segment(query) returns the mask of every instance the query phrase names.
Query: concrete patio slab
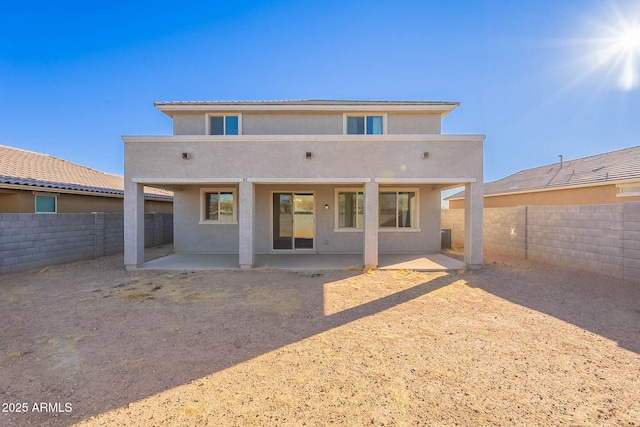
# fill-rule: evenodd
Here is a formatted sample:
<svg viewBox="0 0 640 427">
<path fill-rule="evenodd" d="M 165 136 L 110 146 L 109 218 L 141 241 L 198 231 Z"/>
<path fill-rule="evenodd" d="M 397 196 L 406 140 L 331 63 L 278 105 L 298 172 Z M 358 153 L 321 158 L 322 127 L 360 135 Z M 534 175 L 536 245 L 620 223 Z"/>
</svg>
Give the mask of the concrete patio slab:
<svg viewBox="0 0 640 427">
<path fill-rule="evenodd" d="M 187 270 L 191 271 L 200 270 L 233 270 L 239 268 L 238 254 L 192 254 L 176 253 L 170 255 L 152 260 L 144 263 L 140 269 L 147 270 Z"/>
<path fill-rule="evenodd" d="M 257 254 L 255 258 L 254 269 L 277 270 L 356 270 L 364 268 L 362 254 Z M 191 254 L 177 253 L 143 263 L 142 270 L 178 270 L 182 271 L 209 270 L 234 270 L 239 269 L 239 260 L 237 254 Z M 457 270 L 466 268 L 464 262 L 448 257 L 442 254 L 380 254 L 378 269 L 397 270 L 403 269 L 421 271 L 434 271 Z"/>
<path fill-rule="evenodd" d="M 352 269 L 359 270 L 363 268 L 363 258 L 361 254 L 262 254 L 256 256 L 255 268 L 259 268 L 279 270 L 345 270 Z"/>
<path fill-rule="evenodd" d="M 408 254 L 381 254 L 379 257 L 379 263 L 378 268 L 385 270 L 397 270 L 402 269 L 424 271 L 460 270 L 467 268 L 464 262 L 451 258 L 442 254 L 428 254 L 424 255 Z"/>
</svg>

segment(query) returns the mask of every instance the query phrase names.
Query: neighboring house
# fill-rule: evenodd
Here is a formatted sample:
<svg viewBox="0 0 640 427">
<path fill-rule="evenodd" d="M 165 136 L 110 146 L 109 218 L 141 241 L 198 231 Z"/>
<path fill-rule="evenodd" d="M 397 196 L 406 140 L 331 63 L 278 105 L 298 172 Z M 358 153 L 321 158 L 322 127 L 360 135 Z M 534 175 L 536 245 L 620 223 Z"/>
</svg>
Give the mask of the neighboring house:
<svg viewBox="0 0 640 427">
<path fill-rule="evenodd" d="M 494 182 L 484 183 L 484 208 L 506 207 L 512 207 L 520 205 L 545 206 L 556 205 L 607 204 L 616 204 L 631 201 L 640 201 L 640 146 L 629 148 L 582 158 L 560 162 L 535 168 L 524 170 Z M 450 209 L 464 208 L 465 190 L 446 198 Z"/>
<path fill-rule="evenodd" d="M 124 185 L 123 177 L 102 172 L 48 155 L 0 145 L 0 213 L 58 213 L 123 212 Z M 172 213 L 172 195 L 169 191 L 152 188 L 144 188 L 145 212 Z"/>
<path fill-rule="evenodd" d="M 125 264 L 129 270 L 142 265 L 144 257 L 144 236 L 142 198 L 144 184 L 174 191 L 174 249 L 176 253 L 238 254 L 239 267 L 248 268 L 254 264 L 255 254 L 271 253 L 362 254 L 365 266 L 377 267 L 379 253 L 439 253 L 441 242 L 440 217 L 441 191 L 463 185 L 472 196 L 466 206 L 465 262 L 472 267 L 482 265 L 483 135 L 441 135 L 441 119 L 460 104 L 448 102 L 385 101 L 313 101 L 162 102 L 154 104 L 158 109 L 173 118 L 173 136 L 123 136 L 125 151 Z"/>
</svg>

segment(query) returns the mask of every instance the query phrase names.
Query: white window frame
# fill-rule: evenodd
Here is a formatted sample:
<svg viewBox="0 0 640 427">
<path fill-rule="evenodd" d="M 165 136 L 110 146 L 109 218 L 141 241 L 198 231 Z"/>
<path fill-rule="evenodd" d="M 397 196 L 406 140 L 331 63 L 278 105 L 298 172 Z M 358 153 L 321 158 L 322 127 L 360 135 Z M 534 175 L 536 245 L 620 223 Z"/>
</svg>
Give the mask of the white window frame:
<svg viewBox="0 0 640 427">
<path fill-rule="evenodd" d="M 340 227 L 339 224 L 339 193 L 345 193 L 349 192 L 362 193 L 364 196 L 364 188 L 360 187 L 355 187 L 351 188 L 335 188 L 334 201 L 335 210 L 334 219 L 334 232 L 364 232 L 364 223 L 362 228 L 352 227 Z M 363 206 L 363 214 L 364 212 L 364 204 Z M 357 219 L 357 212 L 356 214 L 356 221 Z"/>
<path fill-rule="evenodd" d="M 318 235 L 317 234 L 316 220 L 317 216 L 317 200 L 315 191 L 297 191 L 288 189 L 286 190 L 275 190 L 270 192 L 269 201 L 270 199 L 269 216 L 269 236 L 270 246 L 269 253 L 291 253 L 312 252 L 316 251 Z M 294 196 L 297 194 L 311 194 L 314 200 L 313 213 L 313 248 L 287 249 L 273 249 L 273 226 L 274 216 L 273 214 L 274 210 L 273 195 L 277 193 L 293 194 Z M 295 234 L 295 227 L 294 232 Z"/>
<path fill-rule="evenodd" d="M 41 214 L 57 214 L 58 210 L 58 194 L 46 193 L 34 193 L 34 213 Z M 55 208 L 54 212 L 39 212 L 37 209 L 37 201 L 38 197 L 52 197 L 54 198 Z"/>
<path fill-rule="evenodd" d="M 615 186 L 619 189 L 616 195 L 616 197 L 640 197 L 640 191 L 628 191 L 624 192 L 623 190 L 625 189 L 632 188 L 640 188 L 640 182 L 633 182 L 635 183 L 622 184 L 618 184 Z"/>
<path fill-rule="evenodd" d="M 366 116 L 382 116 L 383 124 L 383 129 L 382 135 L 387 135 L 387 113 L 380 113 L 365 112 L 361 113 L 343 113 L 343 134 L 346 135 L 348 134 L 348 117 L 364 117 L 365 123 L 365 134 L 354 134 L 356 135 L 360 135 L 375 136 L 366 133 Z"/>
<path fill-rule="evenodd" d="M 378 220 L 378 230 L 381 232 L 420 232 L 420 195 L 419 188 L 415 187 L 410 188 L 406 187 L 380 187 L 378 193 L 378 199 L 382 193 L 396 193 L 414 192 L 416 196 L 415 204 L 416 203 L 415 221 L 413 227 L 397 227 L 397 211 L 398 205 L 396 201 L 396 227 L 381 227 Z M 380 205 L 378 202 L 378 216 L 380 216 Z"/>
<path fill-rule="evenodd" d="M 205 119 L 205 134 L 211 136 L 238 136 L 242 135 L 242 113 L 232 114 L 220 114 L 212 113 L 210 114 L 206 114 Z M 223 117 L 223 123 L 224 135 L 211 135 L 211 126 L 210 122 L 212 117 Z M 225 119 L 229 116 L 238 117 L 238 135 L 227 135 L 226 130 L 226 121 Z"/>
<path fill-rule="evenodd" d="M 237 190 L 234 188 L 200 188 L 200 224 L 216 224 L 229 225 L 238 224 L 237 217 L 237 208 L 238 204 L 237 197 Z M 233 201 L 233 220 L 231 221 L 210 220 L 205 218 L 206 212 L 206 193 L 232 193 Z"/>
</svg>

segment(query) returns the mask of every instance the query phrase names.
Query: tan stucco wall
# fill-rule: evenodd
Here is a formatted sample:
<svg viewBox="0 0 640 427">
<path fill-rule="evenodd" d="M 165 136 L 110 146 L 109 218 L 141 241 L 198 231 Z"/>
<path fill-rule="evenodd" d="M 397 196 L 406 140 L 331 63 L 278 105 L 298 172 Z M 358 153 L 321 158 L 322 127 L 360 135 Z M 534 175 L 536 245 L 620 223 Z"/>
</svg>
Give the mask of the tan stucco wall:
<svg viewBox="0 0 640 427">
<path fill-rule="evenodd" d="M 238 253 L 239 239 L 238 241 L 239 231 L 238 224 L 200 224 L 200 210 L 202 205 L 200 201 L 200 186 L 189 186 L 180 191 L 174 192 L 174 252 L 197 253 Z M 235 188 L 237 195 L 237 184 L 208 185 L 203 188 Z"/>
<path fill-rule="evenodd" d="M 388 231 L 379 231 L 379 253 L 425 252 L 430 253 L 439 252 L 441 247 L 440 216 L 441 212 L 440 199 L 441 195 L 440 191 L 433 191 L 430 185 L 418 186 L 420 207 L 419 214 L 419 224 L 420 232 Z M 384 192 L 385 188 L 391 187 L 396 188 L 403 188 L 396 186 L 385 186 L 381 185 L 379 188 L 380 192 Z"/>
<path fill-rule="evenodd" d="M 521 205 L 542 206 L 576 205 L 599 204 L 620 204 L 631 201 L 640 201 L 640 197 L 616 197 L 620 190 L 612 184 L 594 187 L 585 187 L 572 189 L 538 192 L 499 196 L 487 197 L 484 198 L 484 208 L 513 207 Z M 449 203 L 449 209 L 462 209 L 464 206 L 464 200 L 451 200 Z"/>
<path fill-rule="evenodd" d="M 343 117 L 342 113 L 324 114 L 317 113 L 315 114 L 296 113 L 298 114 L 269 114 L 246 113 L 242 115 L 242 131 L 244 135 L 313 135 L 342 134 L 343 121 Z"/>
<path fill-rule="evenodd" d="M 201 113 L 183 113 L 179 114 L 175 114 L 173 120 L 173 135 L 204 135 L 206 123 L 205 120 L 205 115 Z"/>
<path fill-rule="evenodd" d="M 57 203 L 58 213 L 69 213 L 98 212 L 123 212 L 123 199 L 118 198 L 118 199 L 102 197 L 96 197 L 76 195 L 60 194 L 59 193 Z"/>
<path fill-rule="evenodd" d="M 151 200 L 145 200 L 145 213 L 154 213 L 152 212 L 169 214 L 173 213 L 173 202 L 167 202 Z"/>
<path fill-rule="evenodd" d="M 311 113 L 271 112 L 248 112 L 242 114 L 242 135 L 338 135 L 343 134 L 344 117 L 342 112 L 315 112 Z M 387 113 L 387 134 L 441 134 L 441 118 L 439 114 L 417 113 Z M 205 135 L 207 113 L 176 113 L 173 118 L 173 135 Z M 362 115 L 381 115 L 385 112 L 367 112 Z"/>
<path fill-rule="evenodd" d="M 389 113 L 387 117 L 387 134 L 441 134 L 441 119 L 439 114 L 409 114 Z"/>
<path fill-rule="evenodd" d="M 383 139 L 362 137 L 355 141 L 347 136 L 324 141 L 266 141 L 238 140 L 230 141 L 225 138 L 204 137 L 191 141 L 167 137 L 160 142 L 150 141 L 125 142 L 125 178 L 179 179 L 252 178 L 313 178 L 326 177 L 343 178 L 386 177 L 396 179 L 408 179 L 417 178 L 425 180 L 431 177 L 441 179 L 468 177 L 482 179 L 482 141 L 466 140 L 464 136 L 455 141 L 387 141 Z M 191 153 L 191 160 L 182 160 L 181 152 Z M 304 154 L 311 151 L 313 159 L 307 160 Z M 422 159 L 425 151 L 430 153 L 428 159 Z"/>
<path fill-rule="evenodd" d="M 15 193 L 4 192 L 0 190 L 0 213 L 20 213 L 19 206 L 19 196 Z"/>
<path fill-rule="evenodd" d="M 360 188 L 356 185 L 342 185 L 330 184 L 322 185 L 300 184 L 256 184 L 255 199 L 255 253 L 272 253 L 272 192 L 286 192 L 313 193 L 315 204 L 314 220 L 315 228 L 315 253 L 362 253 L 364 246 L 364 231 L 335 231 L 335 218 L 336 210 L 335 193 L 337 188 Z M 237 253 L 239 245 L 239 224 L 200 224 L 200 211 L 202 204 L 200 198 L 200 186 L 189 186 L 174 194 L 175 205 L 174 220 L 175 233 L 174 248 L 175 252 L 194 253 Z M 420 231 L 380 231 L 379 236 L 381 253 L 390 252 L 438 252 L 440 248 L 440 191 L 434 191 L 431 185 L 408 186 L 419 189 L 420 215 L 419 223 Z M 237 190 L 237 185 L 221 184 L 211 184 L 202 188 L 233 188 Z M 390 186 L 380 186 L 381 192 Z M 329 206 L 328 210 L 323 209 L 325 204 Z"/>
<path fill-rule="evenodd" d="M 92 196 L 58 193 L 41 192 L 40 194 L 57 196 L 57 213 L 80 213 L 101 212 L 108 213 L 123 212 L 123 198 L 114 197 Z M 35 195 L 33 191 L 8 190 L 12 193 L 0 193 L 0 213 L 35 213 Z M 145 212 L 149 213 L 153 212 L 168 213 L 173 213 L 173 206 L 172 202 L 152 201 L 145 201 Z"/>
</svg>

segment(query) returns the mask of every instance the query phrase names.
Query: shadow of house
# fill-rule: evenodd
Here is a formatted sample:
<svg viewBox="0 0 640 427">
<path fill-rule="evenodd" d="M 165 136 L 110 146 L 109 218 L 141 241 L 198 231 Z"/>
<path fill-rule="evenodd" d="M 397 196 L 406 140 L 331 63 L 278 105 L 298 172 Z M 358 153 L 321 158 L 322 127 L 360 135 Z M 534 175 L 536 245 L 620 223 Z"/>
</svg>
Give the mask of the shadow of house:
<svg viewBox="0 0 640 427">
<path fill-rule="evenodd" d="M 591 274 L 553 268 L 547 269 L 541 264 L 530 264 L 523 262 L 530 269 L 536 269 L 540 281 L 532 282 L 530 272 L 509 268 L 503 265 L 488 264 L 486 269 L 479 273 L 465 276 L 468 285 L 478 288 L 516 304 L 538 311 L 614 341 L 621 347 L 640 354 L 640 288 L 638 284 L 597 274 Z M 482 277 L 482 285 L 476 279 Z"/>
<path fill-rule="evenodd" d="M 292 279 L 282 283 L 272 283 L 269 276 L 277 273 L 260 271 L 203 273 L 204 280 L 192 284 L 193 274 L 185 273 L 135 276 L 118 284 L 89 288 L 81 281 L 74 285 L 71 293 L 51 295 L 46 298 L 52 309 L 27 324 L 19 318 L 6 319 L 8 325 L 16 325 L 16 333 L 31 339 L 46 336 L 56 352 L 55 364 L 40 355 L 38 361 L 28 353 L 20 362 L 32 366 L 26 377 L 7 378 L 5 393 L 16 396 L 26 392 L 13 387 L 24 387 L 26 383 L 37 391 L 49 387 L 52 398 L 74 402 L 74 412 L 54 419 L 50 414 L 29 414 L 29 422 L 45 425 L 65 425 L 114 409 L 220 371 L 272 351 L 408 302 L 455 282 L 455 275 L 447 274 L 389 295 L 326 315 L 326 284 L 358 276 L 349 272 L 329 272 L 318 274 L 290 272 Z M 92 306 L 92 310 L 71 310 L 68 304 Z M 183 369 L 176 373 L 174 362 L 180 359 Z M 127 334 L 129 346 L 120 338 Z M 90 408 L 82 402 L 93 402 Z M 152 347 L 143 343 L 155 342 Z M 101 274 L 98 267 L 96 277 Z"/>
</svg>

